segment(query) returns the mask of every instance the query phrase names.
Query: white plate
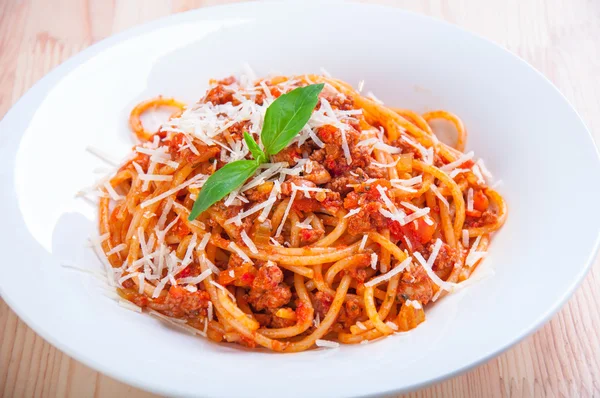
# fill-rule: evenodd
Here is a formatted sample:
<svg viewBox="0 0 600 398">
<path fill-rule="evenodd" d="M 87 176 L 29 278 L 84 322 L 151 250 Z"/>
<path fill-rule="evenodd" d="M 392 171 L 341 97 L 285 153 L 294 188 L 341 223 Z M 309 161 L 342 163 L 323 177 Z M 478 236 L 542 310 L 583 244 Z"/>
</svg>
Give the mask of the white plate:
<svg viewBox="0 0 600 398">
<path fill-rule="evenodd" d="M 355 4 L 249 3 L 178 14 L 122 33 L 87 49 L 46 76 L 19 101 L 0 124 L 0 177 L 4 227 L 0 232 L 2 297 L 32 329 L 69 355 L 106 374 L 142 388 L 171 395 L 244 396 L 353 396 L 406 391 L 457 374 L 498 354 L 542 325 L 570 296 L 587 271 L 597 248 L 600 222 L 599 193 L 600 165 L 596 148 L 582 121 L 556 88 L 523 61 L 491 43 L 442 22 L 395 9 Z M 210 77 L 223 77 L 239 71 L 245 61 L 261 74 L 274 71 L 286 73 L 318 72 L 321 66 L 350 83 L 366 80 L 366 88 L 390 104 L 422 111 L 441 107 L 461 115 L 470 133 L 468 145 L 504 183 L 500 190 L 509 204 L 507 225 L 494 237 L 486 266 L 495 268 L 495 275 L 439 302 L 427 311 L 427 322 L 406 336 L 394 336 L 372 344 L 292 354 L 253 352 L 216 344 L 170 329 L 149 316 L 127 311 L 102 295 L 99 282 L 91 276 L 63 268 L 62 263 L 100 269 L 100 264 L 85 245 L 87 237 L 96 232 L 95 208 L 73 197 L 79 189 L 94 182 L 94 168 L 103 164 L 84 150 L 90 144 L 120 157 L 134 144 L 127 126 L 127 116 L 134 103 L 158 94 L 171 95 L 190 101 L 201 97 Z"/>
</svg>

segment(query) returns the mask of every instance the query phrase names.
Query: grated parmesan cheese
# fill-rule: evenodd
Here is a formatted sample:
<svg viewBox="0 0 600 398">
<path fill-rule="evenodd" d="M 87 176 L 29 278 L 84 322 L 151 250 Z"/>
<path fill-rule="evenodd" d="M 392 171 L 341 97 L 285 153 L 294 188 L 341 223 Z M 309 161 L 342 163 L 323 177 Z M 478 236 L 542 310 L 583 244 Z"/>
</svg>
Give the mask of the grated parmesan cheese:
<svg viewBox="0 0 600 398">
<path fill-rule="evenodd" d="M 247 254 L 241 250 L 241 248 L 233 242 L 229 242 L 228 248 L 235 252 L 238 256 L 244 260 L 244 262 L 248 262 L 252 264 L 254 264 L 253 262 Z"/>
<path fill-rule="evenodd" d="M 241 225 L 241 221 L 242 219 L 251 215 L 261 210 L 274 203 L 275 199 L 273 198 L 261 203 L 254 206 L 250 209 L 240 213 L 238 215 L 226 220 L 225 224 L 235 223 L 237 226 Z"/>
<path fill-rule="evenodd" d="M 359 208 L 355 208 L 357 209 L 352 209 L 342 218 L 348 218 L 356 214 L 357 214 L 362 210 Z"/>
<path fill-rule="evenodd" d="M 363 237 L 359 246 L 359 251 L 364 251 L 368 238 L 368 235 L 363 235 Z"/>
<path fill-rule="evenodd" d="M 112 200 L 118 201 L 124 199 L 124 197 L 118 194 L 114 189 L 110 183 L 111 182 L 105 181 L 107 182 L 104 182 L 103 186 L 106 190 L 110 196 Z"/>
<path fill-rule="evenodd" d="M 118 302 L 119 306 L 120 306 L 131 311 L 138 313 L 142 313 L 142 308 L 129 301 L 121 299 L 119 299 Z"/>
<path fill-rule="evenodd" d="M 447 200 L 441 193 L 438 188 L 435 184 L 431 184 L 430 187 L 430 189 L 439 200 L 445 205 L 448 210 L 449 208 L 449 204 Z"/>
<path fill-rule="evenodd" d="M 296 189 L 293 189 L 291 195 L 289 199 L 288 205 L 287 205 L 283 215 L 282 219 L 276 232 L 275 237 L 279 237 L 280 236 L 283 229 L 283 227 L 287 218 L 292 205 L 296 195 L 297 191 Z M 293 185 L 292 183 L 292 187 L 295 187 L 294 183 Z"/>
<path fill-rule="evenodd" d="M 462 155 L 456 160 L 441 167 L 439 168 L 443 171 L 449 173 L 450 172 L 467 161 L 473 158 L 474 157 L 474 153 L 475 152 L 471 151 L 467 153 Z"/>
<path fill-rule="evenodd" d="M 92 147 L 87 145 L 86 149 L 89 153 L 93 154 L 101 160 L 110 165 L 116 167 L 119 165 L 119 162 L 114 159 L 109 155 L 105 152 L 97 148 Z"/>
<path fill-rule="evenodd" d="M 377 149 L 383 152 L 386 152 L 390 154 L 398 154 L 402 152 L 400 148 L 389 145 L 384 143 L 384 142 L 377 140 L 377 141 L 373 147 L 375 149 Z"/>
<path fill-rule="evenodd" d="M 493 180 L 493 175 L 485 165 L 484 160 L 480 158 L 476 163 L 476 164 L 487 181 L 490 182 Z"/>
<path fill-rule="evenodd" d="M 272 188 L 268 198 L 266 202 L 268 203 L 263 209 L 263 210 L 258 218 L 258 222 L 264 222 L 269 215 L 272 208 L 278 197 L 281 192 L 281 186 L 279 181 L 275 181 Z"/>
<path fill-rule="evenodd" d="M 474 193 L 472 188 L 469 188 L 467 192 L 467 211 L 472 211 L 474 210 L 473 206 L 474 204 L 473 195 Z"/>
<path fill-rule="evenodd" d="M 377 269 L 378 257 L 376 253 L 371 253 L 371 262 L 370 264 L 372 269 L 376 270 Z"/>
<path fill-rule="evenodd" d="M 312 227 L 311 223 L 314 217 L 314 215 L 311 215 L 304 220 L 304 221 L 296 223 L 296 227 L 300 228 L 301 229 L 307 229 L 311 230 L 312 228 Z"/>
<path fill-rule="evenodd" d="M 339 347 L 339 343 L 337 342 L 326 340 L 321 339 L 317 339 L 315 342 L 316 346 L 324 348 L 337 348 Z"/>
<path fill-rule="evenodd" d="M 210 283 L 211 284 L 220 290 L 227 295 L 235 302 L 236 300 L 234 295 L 226 288 L 220 284 L 213 280 L 211 280 Z"/>
<path fill-rule="evenodd" d="M 120 244 L 114 247 L 108 252 L 106 254 L 107 257 L 111 255 L 119 252 L 127 248 L 127 245 L 125 244 Z"/>
<path fill-rule="evenodd" d="M 457 168 L 456 168 L 449 173 L 449 177 L 453 179 L 458 175 L 464 173 L 471 171 L 469 169 Z"/>
<path fill-rule="evenodd" d="M 381 105 L 384 104 L 383 101 L 382 101 L 378 98 L 370 91 L 369 90 L 366 97 Z"/>
<path fill-rule="evenodd" d="M 415 300 L 406 300 L 405 304 L 408 306 L 412 306 L 414 308 L 418 310 L 418 309 L 422 309 L 422 306 L 419 301 Z"/>
<path fill-rule="evenodd" d="M 384 323 L 393 330 L 396 331 L 398 331 L 399 328 L 398 327 L 395 323 L 391 321 L 388 321 Z"/>
<path fill-rule="evenodd" d="M 185 188 L 191 184 L 199 181 L 204 178 L 208 178 L 206 175 L 198 174 L 185 182 L 153 198 L 147 200 L 141 203 L 139 207 L 144 208 L 152 204 L 160 201 L 178 192 L 182 189 Z"/>
<path fill-rule="evenodd" d="M 167 175 L 147 174 L 140 174 L 139 177 L 142 181 L 170 181 L 174 178 L 173 177 L 172 175 Z"/>
<path fill-rule="evenodd" d="M 435 284 L 442 289 L 448 291 L 452 291 L 456 284 L 454 283 L 444 281 L 440 278 L 435 273 L 427 263 L 420 252 L 415 252 L 412 254 L 426 272 L 428 276 L 432 281 Z"/>
<path fill-rule="evenodd" d="M 245 230 L 241 230 L 243 231 L 240 233 L 242 239 L 245 244 L 250 250 L 253 253 L 258 253 L 258 250 L 255 244 L 254 243 L 247 234 Z"/>
<path fill-rule="evenodd" d="M 390 279 L 401 272 L 409 266 L 412 258 L 408 257 L 394 268 L 390 271 L 384 274 L 378 276 L 370 280 L 363 285 L 369 287 L 375 286 L 386 281 Z"/>
</svg>

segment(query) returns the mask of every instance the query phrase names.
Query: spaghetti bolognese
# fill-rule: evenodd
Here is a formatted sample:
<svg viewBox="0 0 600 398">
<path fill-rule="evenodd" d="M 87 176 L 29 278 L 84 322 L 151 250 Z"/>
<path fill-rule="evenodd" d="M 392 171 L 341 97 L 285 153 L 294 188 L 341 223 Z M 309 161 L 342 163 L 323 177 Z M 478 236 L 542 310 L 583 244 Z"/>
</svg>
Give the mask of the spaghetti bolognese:
<svg viewBox="0 0 600 398">
<path fill-rule="evenodd" d="M 204 98 L 190 106 L 171 98 L 158 97 L 138 104 L 130 114 L 130 125 L 140 143 L 133 148 L 132 155 L 100 188 L 98 244 L 111 280 L 124 300 L 169 322 L 218 342 L 229 342 L 283 352 L 299 352 L 316 346 L 333 347 L 340 343 L 363 343 L 414 328 L 425 320 L 424 306 L 461 287 L 486 255 L 491 235 L 503 225 L 508 211 L 502 196 L 489 186 L 491 175 L 482 160 L 475 159 L 473 152 L 464 153 L 467 133 L 460 119 L 448 111 L 422 113 L 385 106 L 372 95 L 365 96 L 342 81 L 319 75 L 273 77 L 251 81 L 247 78 L 212 80 Z M 174 115 L 155 132 L 146 131 L 139 116 L 156 107 L 175 107 Z M 438 140 L 429 123 L 436 118 L 450 121 L 458 133 L 452 146 Z"/>
</svg>

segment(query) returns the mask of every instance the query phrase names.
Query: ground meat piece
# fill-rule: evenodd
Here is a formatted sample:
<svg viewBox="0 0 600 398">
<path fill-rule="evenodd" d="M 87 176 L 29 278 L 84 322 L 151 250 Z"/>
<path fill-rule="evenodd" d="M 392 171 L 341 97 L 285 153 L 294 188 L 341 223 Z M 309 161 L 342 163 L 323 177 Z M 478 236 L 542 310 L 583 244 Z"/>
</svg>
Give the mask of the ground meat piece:
<svg viewBox="0 0 600 398">
<path fill-rule="evenodd" d="M 354 215 L 349 218 L 348 223 L 347 230 L 350 235 L 355 235 L 363 233 L 367 233 L 373 230 L 370 217 L 371 211 L 368 211 L 365 207 L 359 213 Z M 380 208 L 381 205 L 373 203 L 368 206 Z"/>
<path fill-rule="evenodd" d="M 201 309 L 206 309 L 210 300 L 209 292 L 203 291 L 190 292 L 179 286 L 172 286 L 169 290 L 164 303 L 166 309 L 165 314 L 173 317 L 194 316 L 199 314 Z"/>
<path fill-rule="evenodd" d="M 214 206 L 213 209 L 220 216 L 227 220 L 236 216 L 241 212 L 251 207 L 253 205 L 248 204 L 225 206 L 223 202 L 225 198 Z M 242 219 L 240 226 L 236 226 L 231 228 L 233 236 L 230 237 L 235 240 L 239 240 L 241 239 L 240 235 L 243 230 L 248 231 L 252 228 L 252 219 L 249 217 L 245 217 L 247 218 Z M 207 220 L 210 226 L 215 227 L 219 224 L 211 223 L 211 220 Z"/>
<path fill-rule="evenodd" d="M 262 313 L 254 313 L 253 315 L 256 320 L 258 321 L 261 326 L 266 327 L 270 325 L 272 316 L 270 314 Z"/>
<path fill-rule="evenodd" d="M 362 309 L 359 303 L 358 299 L 351 298 L 347 300 L 341 310 L 338 318 L 338 322 L 343 323 L 345 328 L 348 328 L 356 323 L 357 319 L 361 316 Z"/>
<path fill-rule="evenodd" d="M 440 278 L 444 279 L 448 277 L 454 266 L 459 259 L 459 252 L 445 243 L 441 246 L 432 268 Z M 423 254 L 428 258 L 431 254 L 434 244 L 430 244 L 425 250 Z"/>
<path fill-rule="evenodd" d="M 487 225 L 495 224 L 498 220 L 499 216 L 495 212 L 490 210 L 485 210 L 481 215 L 481 217 L 475 217 L 467 216 L 465 220 L 465 226 L 468 228 L 476 228 L 481 227 Z"/>
<path fill-rule="evenodd" d="M 350 299 L 345 302 L 345 306 L 346 314 L 349 318 L 354 319 L 360 316 L 361 314 L 361 307 L 358 300 L 353 298 L 354 299 Z"/>
<path fill-rule="evenodd" d="M 399 283 L 397 295 L 399 300 L 405 301 L 409 299 L 419 301 L 422 305 L 426 305 L 430 301 L 433 296 L 433 284 L 421 266 L 419 266 L 411 271 L 407 271 L 403 272 L 400 283 Z"/>
<path fill-rule="evenodd" d="M 284 162 L 288 163 L 289 167 L 296 165 L 297 161 L 302 158 L 302 149 L 296 143 L 285 148 L 275 155 L 272 156 L 272 161 L 276 163 L 279 162 Z"/>
<path fill-rule="evenodd" d="M 344 194 L 351 192 L 354 188 L 347 186 L 349 185 L 362 183 L 360 179 L 350 174 L 345 174 L 345 175 L 333 178 L 325 187 L 326 188 L 339 193 Z"/>
<path fill-rule="evenodd" d="M 356 129 L 350 128 L 345 130 L 345 135 L 351 157 L 352 162 L 349 166 L 343 150 L 343 144 L 342 133 L 337 127 L 330 125 L 325 125 L 317 129 L 317 134 L 324 143 L 323 153 L 313 154 L 312 159 L 321 162 L 325 167 L 334 177 L 344 175 L 353 168 L 369 166 L 371 158 L 366 147 L 356 147 L 360 134 Z"/>
<path fill-rule="evenodd" d="M 325 125 L 318 128 L 316 132 L 319 138 L 326 144 L 335 144 L 341 146 L 342 142 L 341 133 L 338 128 L 332 125 Z"/>
<path fill-rule="evenodd" d="M 231 253 L 230 260 L 227 269 L 219 274 L 217 279 L 219 284 L 226 286 L 231 284 L 235 286 L 244 287 L 251 287 L 256 276 L 257 272 L 256 268 L 250 263 L 243 263 L 243 261 L 238 255 Z"/>
<path fill-rule="evenodd" d="M 249 129 L 251 122 L 249 121 L 246 121 L 242 122 L 238 122 L 234 124 L 227 129 L 227 131 L 230 136 L 234 141 L 238 141 L 243 140 L 243 133 L 249 131 Z"/>
<path fill-rule="evenodd" d="M 270 290 L 262 291 L 258 289 L 253 289 L 250 291 L 248 300 L 250 304 L 252 304 L 255 309 L 259 311 L 268 308 L 278 308 L 288 303 L 291 297 L 291 292 L 288 286 L 284 284 L 281 284 Z"/>
<path fill-rule="evenodd" d="M 369 178 L 378 178 L 378 179 L 382 178 L 386 178 L 388 174 L 386 169 L 374 166 L 369 164 L 364 170 L 366 174 Z"/>
<path fill-rule="evenodd" d="M 355 187 L 355 191 L 348 194 L 344 200 L 344 207 L 348 210 L 360 208 L 360 212 L 348 218 L 348 232 L 352 235 L 359 234 L 376 230 L 380 230 L 388 227 L 388 220 L 380 213 L 383 203 L 376 187 L 377 185 L 390 186 L 386 180 L 378 180 L 372 184 Z"/>
<path fill-rule="evenodd" d="M 223 79 L 219 80 L 216 81 L 217 84 L 229 86 L 237 81 L 236 77 L 232 76 L 230 76 Z"/>
<path fill-rule="evenodd" d="M 336 214 L 342 206 L 342 202 L 339 193 L 335 192 L 326 192 L 323 200 L 320 201 L 311 197 L 318 196 L 310 192 L 311 198 L 306 198 L 303 193 L 296 196 L 292 208 L 299 211 L 306 212 L 314 212 L 323 209 L 332 214 Z"/>
<path fill-rule="evenodd" d="M 270 328 L 281 328 L 288 327 L 292 326 L 296 324 L 296 321 L 291 319 L 281 318 L 273 314 L 270 319 L 270 321 L 268 325 Z"/>
<path fill-rule="evenodd" d="M 369 253 L 357 254 L 358 261 L 356 265 L 348 269 L 349 274 L 360 283 L 363 283 L 366 277 L 366 273 L 365 268 L 370 266 L 371 260 L 371 254 Z"/>
<path fill-rule="evenodd" d="M 323 320 L 330 308 L 333 301 L 333 296 L 326 292 L 319 291 L 314 294 L 313 298 L 313 304 L 315 312 L 315 316 L 319 315 L 320 319 Z"/>
<path fill-rule="evenodd" d="M 276 309 L 270 310 L 272 309 L 268 309 L 263 313 L 255 313 L 254 316 L 261 326 L 265 327 L 276 328 L 280 328 L 292 326 L 296 324 L 296 321 L 289 319 L 279 317 L 275 315 Z"/>
<path fill-rule="evenodd" d="M 305 179 L 319 185 L 328 183 L 331 179 L 330 173 L 319 163 L 314 161 L 310 161 L 311 173 L 305 173 L 304 176 Z"/>
<path fill-rule="evenodd" d="M 208 161 L 212 158 L 214 158 L 222 151 L 216 146 L 206 146 L 203 142 L 196 140 L 192 143 L 196 149 L 198 153 L 194 152 L 188 148 L 180 149 L 188 145 L 188 141 L 183 133 L 178 133 L 173 136 L 169 142 L 169 152 L 173 160 L 177 161 L 184 158 L 189 163 L 196 164 Z"/>
<path fill-rule="evenodd" d="M 353 278 L 358 282 L 360 283 L 364 283 L 367 277 L 367 272 L 365 268 L 352 268 L 348 271 L 352 278 Z"/>
<path fill-rule="evenodd" d="M 135 169 L 132 162 L 135 162 L 142 167 L 141 168 L 145 171 L 147 171 L 150 161 L 150 155 L 140 153 L 136 153 L 136 156 L 129 162 L 125 164 L 119 169 L 120 171 L 125 169 L 129 166 L 132 170 L 136 170 Z"/>
<path fill-rule="evenodd" d="M 210 102 L 215 105 L 220 105 L 228 103 L 233 101 L 233 97 L 234 91 L 229 89 L 222 85 L 218 85 L 211 89 L 207 94 L 203 100 L 205 102 Z"/>
<path fill-rule="evenodd" d="M 278 308 L 288 303 L 292 296 L 290 288 L 283 282 L 283 273 L 279 267 L 275 265 L 263 265 L 259 270 L 252 284 L 252 287 L 248 295 L 248 301 L 258 312 L 267 308 Z"/>
<path fill-rule="evenodd" d="M 191 263 L 185 268 L 177 274 L 177 278 L 182 278 L 199 276 L 202 271 L 199 263 L 195 261 Z"/>
<path fill-rule="evenodd" d="M 402 151 L 402 153 L 412 153 L 414 158 L 417 159 L 422 159 L 422 155 L 420 151 L 413 146 L 407 143 L 404 139 L 398 139 L 391 142 L 390 145 L 396 147 L 400 148 Z"/>
<path fill-rule="evenodd" d="M 497 223 L 498 221 L 499 215 L 492 211 L 484 211 L 481 218 L 482 220 L 483 225 L 488 225 Z"/>
<path fill-rule="evenodd" d="M 331 214 L 335 214 L 343 207 L 343 203 L 341 199 L 340 193 L 336 192 L 327 192 L 324 200 L 320 202 L 323 208 Z"/>
<path fill-rule="evenodd" d="M 310 159 L 318 163 L 323 163 L 326 157 L 326 153 L 324 149 L 320 149 L 313 151 L 309 157 L 309 159 Z"/>
<path fill-rule="evenodd" d="M 322 229 L 316 229 L 312 228 L 314 229 L 301 229 L 299 234 L 300 236 L 300 241 L 302 245 L 308 245 L 317 241 L 321 239 L 324 235 L 325 231 Z"/>
<path fill-rule="evenodd" d="M 321 97 L 325 98 L 330 104 L 333 109 L 345 110 L 349 110 L 354 109 L 354 101 L 352 97 L 330 90 L 324 89 L 321 94 Z M 320 106 L 320 101 L 316 108 L 318 109 Z"/>
<path fill-rule="evenodd" d="M 294 177 L 281 184 L 281 193 L 287 196 L 291 195 L 293 189 L 292 184 L 301 187 L 315 188 L 316 184 L 311 181 L 298 177 Z M 302 196 L 305 196 L 302 191 Z M 315 194 L 311 192 L 310 194 Z"/>
<path fill-rule="evenodd" d="M 354 168 L 360 168 L 367 169 L 371 163 L 372 159 L 369 149 L 365 146 L 355 146 L 356 142 L 353 142 L 350 148 L 351 156 L 352 160 L 351 167 Z M 352 135 L 354 137 L 358 140 L 358 134 L 356 131 L 356 134 Z"/>
<path fill-rule="evenodd" d="M 270 192 L 270 191 L 265 192 L 258 189 L 258 187 L 256 188 L 252 188 L 244 192 L 245 197 L 251 202 L 254 203 L 261 203 L 268 199 Z"/>
<path fill-rule="evenodd" d="M 398 331 L 404 332 L 413 329 L 425 320 L 425 314 L 422 308 L 417 309 L 412 306 L 402 305 L 402 306 L 397 317 Z"/>
<path fill-rule="evenodd" d="M 431 224 L 427 223 L 424 217 L 421 217 L 407 224 L 401 226 L 399 222 L 392 220 L 388 220 L 388 226 L 391 236 L 395 240 L 401 240 L 406 245 L 407 239 L 410 243 L 408 246 L 411 251 L 423 252 L 424 248 L 424 245 L 431 241 L 436 230 L 436 224 L 434 220 L 429 219 Z"/>
<path fill-rule="evenodd" d="M 176 236 L 182 239 L 191 232 L 190 228 L 187 226 L 187 222 L 181 219 L 179 219 L 175 225 L 171 230 L 171 233 Z"/>
</svg>

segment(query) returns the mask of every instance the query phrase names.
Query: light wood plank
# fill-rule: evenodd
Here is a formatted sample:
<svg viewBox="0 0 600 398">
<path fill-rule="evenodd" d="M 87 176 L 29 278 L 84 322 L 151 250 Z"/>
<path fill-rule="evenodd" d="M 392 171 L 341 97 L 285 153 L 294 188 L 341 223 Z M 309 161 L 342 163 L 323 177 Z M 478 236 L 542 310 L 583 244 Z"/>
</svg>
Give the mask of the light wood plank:
<svg viewBox="0 0 600 398">
<path fill-rule="evenodd" d="M 473 0 L 427 0 L 418 2 L 410 0 L 367 0 L 371 2 L 400 7 L 448 21 L 488 38 L 522 57 L 547 76 L 576 107 L 592 131 L 596 140 L 600 139 L 600 91 L 597 83 L 600 77 L 600 3 L 592 0 L 510 0 L 499 2 L 484 2 Z M 407 395 L 411 397 L 457 397 L 476 396 L 539 397 L 600 396 L 600 314 L 596 305 L 600 300 L 600 262 L 597 258 L 593 269 L 569 303 L 542 329 L 504 354 L 465 374 Z M 135 25 L 175 12 L 222 3 L 218 1 L 194 0 L 59 0 L 0 0 L 0 115 L 4 115 L 12 104 L 32 85 L 54 67 L 96 41 Z M 122 396 L 149 397 L 153 395 L 131 387 L 98 373 L 63 354 L 34 333 L 0 299 L 0 395 L 7 397 L 19 396 L 68 397 L 109 397 Z"/>
</svg>

